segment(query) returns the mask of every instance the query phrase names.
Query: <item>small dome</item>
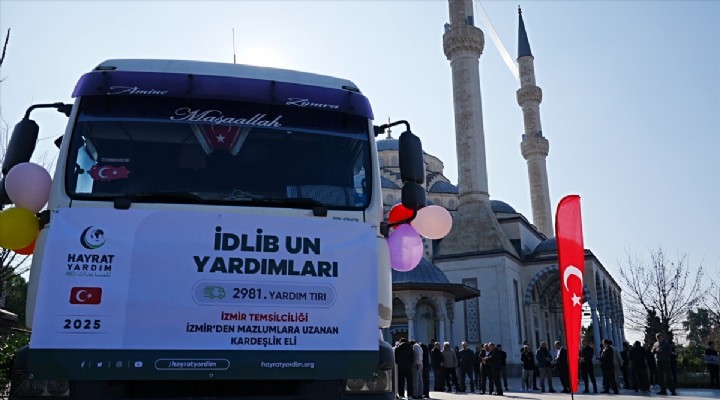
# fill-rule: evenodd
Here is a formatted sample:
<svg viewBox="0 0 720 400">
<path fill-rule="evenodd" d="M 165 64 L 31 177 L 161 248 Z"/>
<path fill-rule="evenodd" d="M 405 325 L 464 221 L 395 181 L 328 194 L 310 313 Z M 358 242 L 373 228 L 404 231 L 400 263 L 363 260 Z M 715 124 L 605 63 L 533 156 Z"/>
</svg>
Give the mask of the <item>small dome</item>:
<svg viewBox="0 0 720 400">
<path fill-rule="evenodd" d="M 442 181 L 438 181 L 433 184 L 429 189 L 429 193 L 443 193 L 458 194 L 459 192 L 458 188 L 454 185 L 448 182 Z"/>
<path fill-rule="evenodd" d="M 381 177 L 381 182 L 382 188 L 393 189 L 402 189 L 396 183 L 389 179 L 384 177 Z"/>
<path fill-rule="evenodd" d="M 417 267 L 412 270 L 407 272 L 402 272 L 392 269 L 392 284 L 401 283 L 410 283 L 433 284 L 447 284 L 449 281 L 445 274 L 436 266 L 426 259 L 422 258 Z"/>
<path fill-rule="evenodd" d="M 548 252 L 557 252 L 557 242 L 555 237 L 552 237 L 545 240 L 536 246 L 534 253 L 536 254 Z"/>
<path fill-rule="evenodd" d="M 490 202 L 491 208 L 494 213 L 506 213 L 517 214 L 516 210 L 513 207 L 506 203 L 502 201 L 498 200 L 490 200 Z"/>
<path fill-rule="evenodd" d="M 395 150 L 395 151 L 399 150 L 399 140 L 395 139 L 386 139 L 378 141 L 377 142 L 377 151 L 391 150 Z"/>
</svg>

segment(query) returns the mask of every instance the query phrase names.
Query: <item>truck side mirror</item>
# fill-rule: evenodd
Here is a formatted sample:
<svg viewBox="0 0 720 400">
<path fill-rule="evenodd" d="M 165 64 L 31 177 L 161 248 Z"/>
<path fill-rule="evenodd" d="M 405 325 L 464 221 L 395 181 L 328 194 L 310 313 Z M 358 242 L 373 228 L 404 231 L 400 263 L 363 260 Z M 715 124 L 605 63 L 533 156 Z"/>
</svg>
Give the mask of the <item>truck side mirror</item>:
<svg viewBox="0 0 720 400">
<path fill-rule="evenodd" d="M 402 189 L 402 202 L 403 206 L 411 210 L 416 211 L 426 206 L 426 193 L 422 185 L 425 178 L 424 163 L 422 145 L 420 139 L 409 130 L 401 134 L 399 140 L 399 159 L 401 179 L 404 183 Z"/>
<path fill-rule="evenodd" d="M 5 175 L 16 165 L 30 160 L 35 148 L 39 131 L 39 127 L 36 122 L 25 117 L 16 125 L 11 136 L 2 165 L 2 174 Z"/>
<path fill-rule="evenodd" d="M 426 194 L 425 189 L 416 182 L 408 181 L 410 182 L 405 182 L 402 188 L 402 195 L 401 199 L 402 205 L 406 208 L 410 210 L 416 211 L 426 206 Z"/>
<path fill-rule="evenodd" d="M 422 145 L 420 139 L 409 130 L 401 133 L 399 140 L 399 159 L 401 178 L 403 182 L 411 181 L 423 185 L 425 176 Z"/>
</svg>

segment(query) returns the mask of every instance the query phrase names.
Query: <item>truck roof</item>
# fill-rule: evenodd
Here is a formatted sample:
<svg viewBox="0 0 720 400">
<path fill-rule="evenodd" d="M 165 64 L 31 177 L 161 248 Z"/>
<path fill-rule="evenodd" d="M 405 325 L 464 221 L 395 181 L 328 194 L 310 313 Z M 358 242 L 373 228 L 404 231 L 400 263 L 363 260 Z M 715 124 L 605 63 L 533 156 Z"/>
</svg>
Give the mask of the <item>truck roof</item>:
<svg viewBox="0 0 720 400">
<path fill-rule="evenodd" d="M 354 83 L 348 80 L 329 76 L 305 72 L 267 67 L 263 67 L 240 64 L 183 60 L 151 59 L 110 59 L 99 64 L 94 70 L 108 70 L 142 72 L 154 72 L 177 73 L 257 79 L 270 80 L 329 88 L 351 90 L 360 94 L 360 91 Z"/>
</svg>

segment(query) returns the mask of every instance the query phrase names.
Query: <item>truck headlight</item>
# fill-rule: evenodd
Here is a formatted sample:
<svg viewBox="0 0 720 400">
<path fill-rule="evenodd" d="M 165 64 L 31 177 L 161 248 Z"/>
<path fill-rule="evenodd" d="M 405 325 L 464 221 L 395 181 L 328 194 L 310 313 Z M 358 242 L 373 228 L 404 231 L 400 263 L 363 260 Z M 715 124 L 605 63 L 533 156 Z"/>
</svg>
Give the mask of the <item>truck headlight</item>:
<svg viewBox="0 0 720 400">
<path fill-rule="evenodd" d="M 348 392 L 388 392 L 392 391 L 393 373 L 393 369 L 384 369 L 375 373 L 372 379 L 348 379 L 347 381 L 345 390 Z"/>
</svg>

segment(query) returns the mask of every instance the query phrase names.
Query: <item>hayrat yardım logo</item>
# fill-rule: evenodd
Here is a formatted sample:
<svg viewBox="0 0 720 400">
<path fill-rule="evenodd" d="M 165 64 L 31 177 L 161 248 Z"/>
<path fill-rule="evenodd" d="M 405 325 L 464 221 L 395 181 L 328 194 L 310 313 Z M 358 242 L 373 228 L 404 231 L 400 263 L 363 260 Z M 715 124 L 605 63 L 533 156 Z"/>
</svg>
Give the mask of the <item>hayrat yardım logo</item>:
<svg viewBox="0 0 720 400">
<path fill-rule="evenodd" d="M 67 253 L 67 268 L 66 275 L 76 277 L 108 277 L 111 275 L 115 254 L 102 253 L 97 250 L 105 245 L 107 241 L 105 230 L 92 226 L 88 226 L 81 232 L 79 243 L 86 249 L 91 251 L 87 252 Z"/>
<path fill-rule="evenodd" d="M 88 226 L 82 233 L 80 239 L 82 246 L 90 250 L 98 249 L 104 245 L 106 241 L 105 234 L 103 230 L 92 226 Z"/>
</svg>

